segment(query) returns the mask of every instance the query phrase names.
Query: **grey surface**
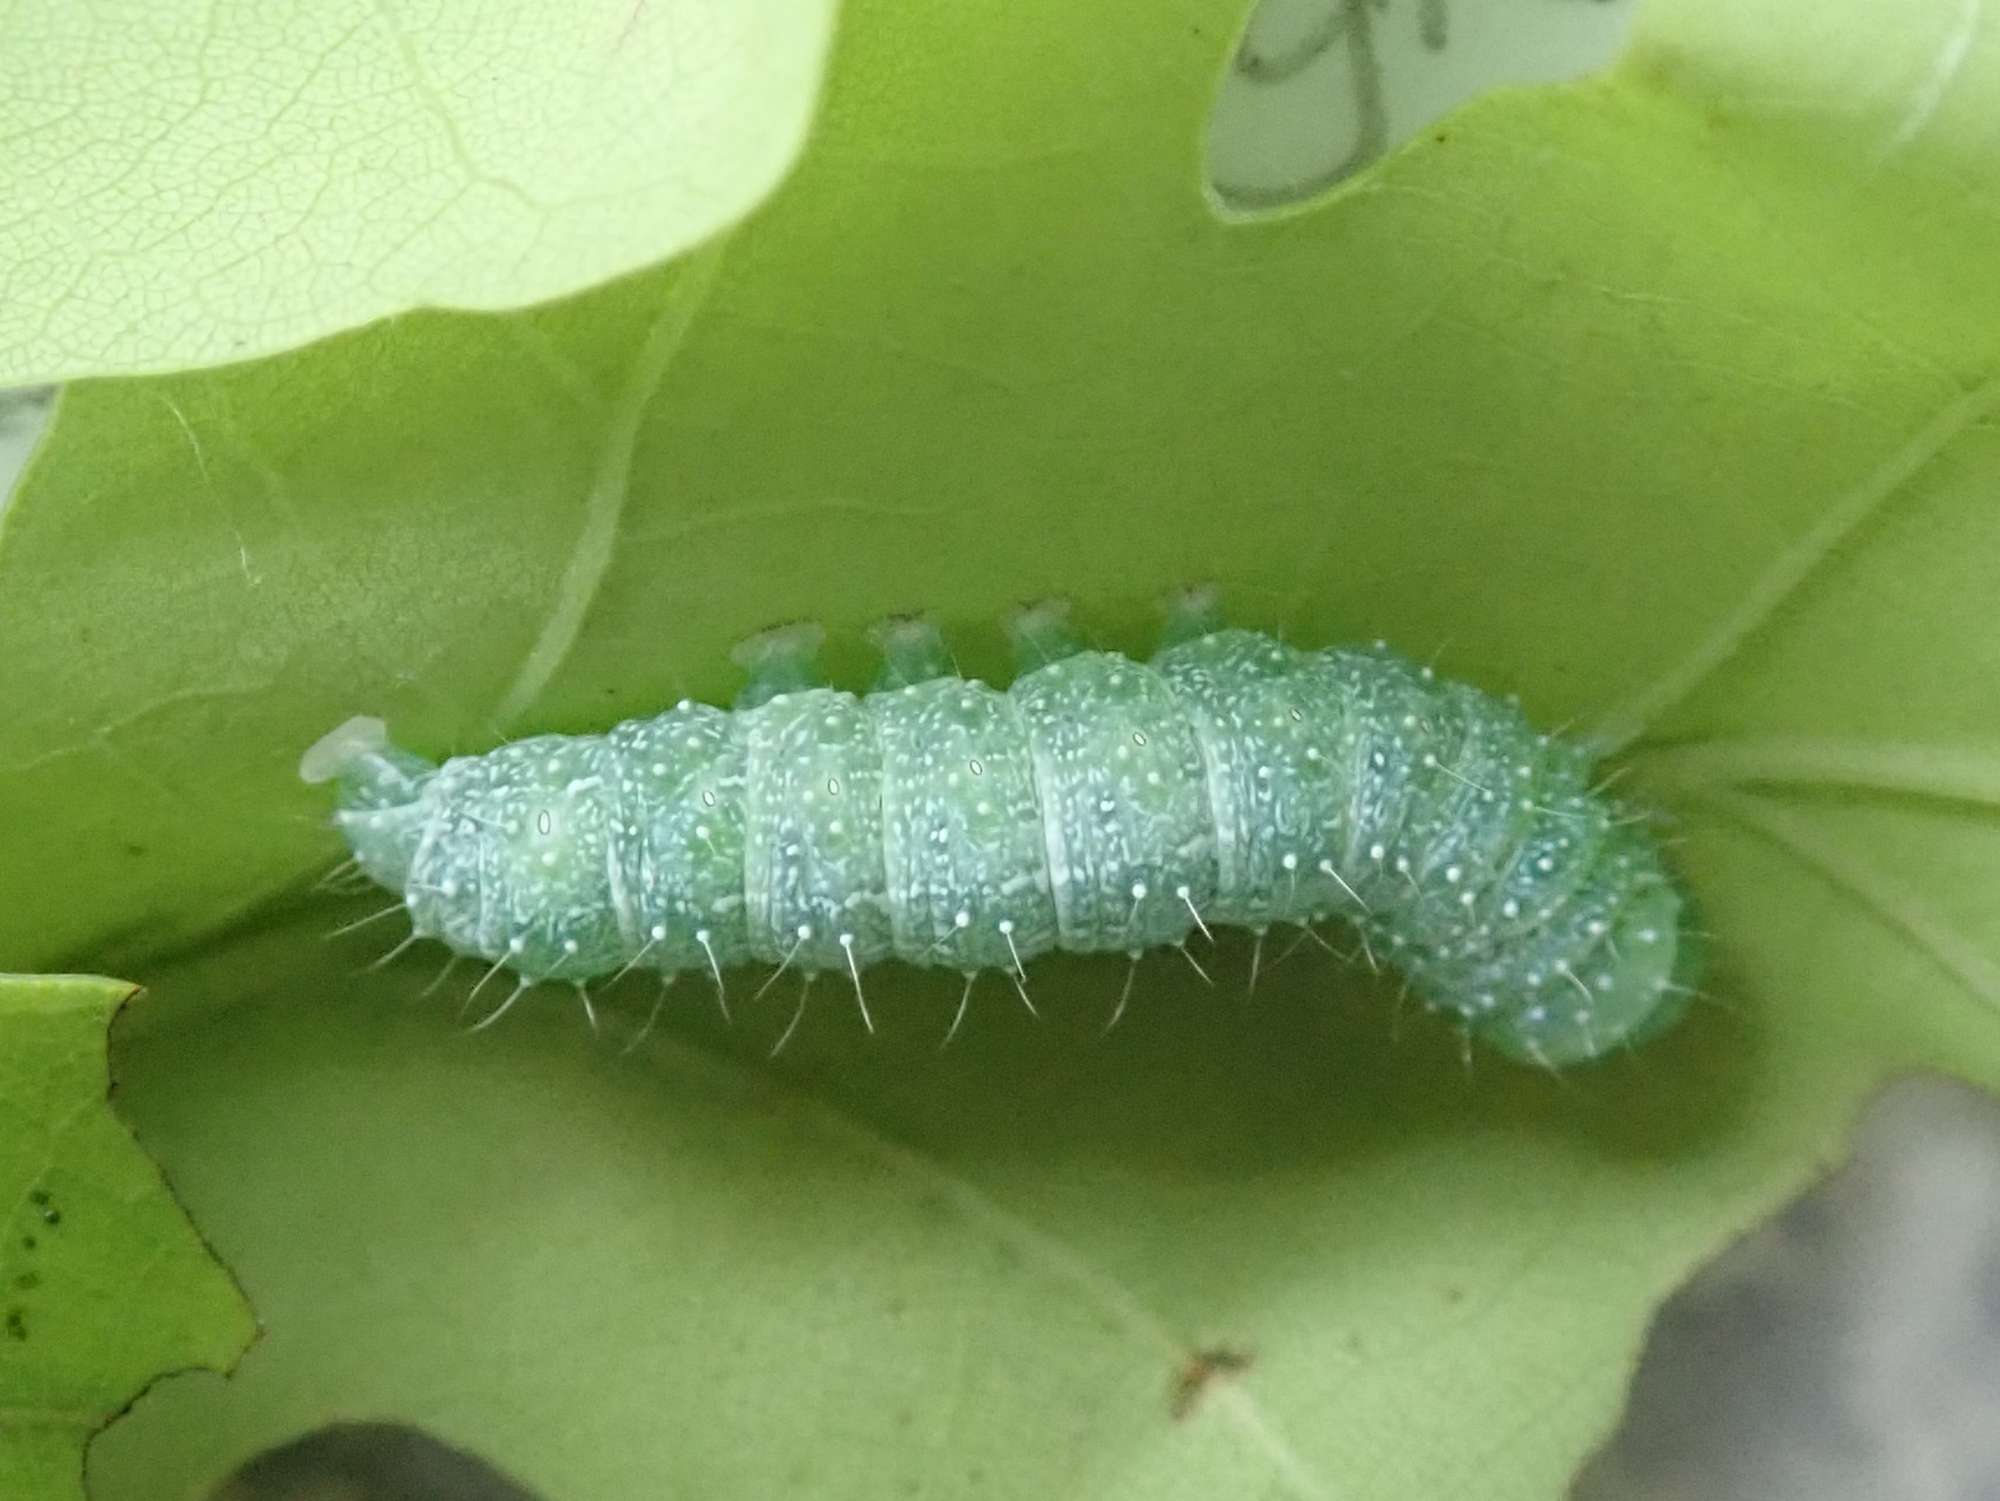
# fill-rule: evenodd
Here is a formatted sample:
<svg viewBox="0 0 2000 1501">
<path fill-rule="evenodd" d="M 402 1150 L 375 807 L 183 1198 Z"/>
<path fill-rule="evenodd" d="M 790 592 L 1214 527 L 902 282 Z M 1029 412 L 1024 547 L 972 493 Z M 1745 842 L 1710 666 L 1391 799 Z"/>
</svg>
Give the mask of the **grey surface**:
<svg viewBox="0 0 2000 1501">
<path fill-rule="evenodd" d="M 47 422 L 53 406 L 54 388 L 41 387 L 0 391 L 0 517 L 4 515 L 20 476 Z"/>
<path fill-rule="evenodd" d="M 214 1501 L 539 1501 L 538 1497 L 480 1460 L 406 1426 L 379 1423 L 333 1424 L 253 1459 L 215 1493 Z M 675 1494 L 669 1485 L 662 1494 Z"/>
<path fill-rule="evenodd" d="M 1560 81 L 1598 70 L 1619 54 L 1636 8 L 1634 0 L 1263 0 L 1249 19 L 1238 58 L 1220 82 L 1207 143 L 1212 196 L 1224 212 L 1253 213 L 1278 209 L 1324 192 L 1476 95 L 1500 86 Z"/>
<path fill-rule="evenodd" d="M 1664 1306 L 1652 1332 L 1619 1434 L 1578 1480 L 1574 1501 L 1970 1501 L 2000 1497 L 2000 1101 L 1936 1079 L 1900 1083 L 1873 1106 L 1857 1134 L 1852 1163 L 1727 1253 Z"/>
</svg>

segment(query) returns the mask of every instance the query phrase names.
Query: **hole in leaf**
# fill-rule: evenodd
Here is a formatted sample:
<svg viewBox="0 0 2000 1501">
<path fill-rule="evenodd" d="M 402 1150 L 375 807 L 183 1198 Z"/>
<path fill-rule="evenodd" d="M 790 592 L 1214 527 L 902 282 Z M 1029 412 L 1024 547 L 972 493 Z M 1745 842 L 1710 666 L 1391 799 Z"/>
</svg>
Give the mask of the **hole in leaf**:
<svg viewBox="0 0 2000 1501">
<path fill-rule="evenodd" d="M 1566 80 L 1603 68 L 1623 49 L 1636 8 L 1635 0 L 1258 0 L 1217 89 L 1209 121 L 1206 176 L 1218 209 L 1233 216 L 1280 210 L 1337 186 L 1473 97 L 1496 87 Z"/>
</svg>

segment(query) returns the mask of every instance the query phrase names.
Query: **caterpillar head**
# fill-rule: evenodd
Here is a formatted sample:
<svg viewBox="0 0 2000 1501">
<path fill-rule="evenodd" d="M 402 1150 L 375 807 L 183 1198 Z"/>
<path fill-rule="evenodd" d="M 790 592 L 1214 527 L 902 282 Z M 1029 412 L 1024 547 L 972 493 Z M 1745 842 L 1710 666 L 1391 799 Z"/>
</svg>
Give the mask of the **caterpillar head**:
<svg viewBox="0 0 2000 1501">
<path fill-rule="evenodd" d="M 1478 1032 L 1480 1039 L 1517 1062 L 1564 1069 L 1642 1044 L 1672 1027 L 1688 1011 L 1703 964 L 1703 944 L 1689 929 L 1688 900 L 1675 883 L 1663 880 L 1622 906 L 1607 941 L 1582 970 L 1570 970 L 1562 985 L 1545 985 L 1532 1006 L 1511 1010 Z"/>
</svg>

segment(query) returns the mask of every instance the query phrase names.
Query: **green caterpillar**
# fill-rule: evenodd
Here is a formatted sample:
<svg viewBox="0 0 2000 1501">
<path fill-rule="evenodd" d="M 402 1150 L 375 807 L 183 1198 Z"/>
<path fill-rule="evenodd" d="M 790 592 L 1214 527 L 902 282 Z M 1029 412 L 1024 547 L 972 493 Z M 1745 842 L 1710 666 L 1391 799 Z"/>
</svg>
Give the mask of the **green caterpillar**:
<svg viewBox="0 0 2000 1501">
<path fill-rule="evenodd" d="M 638 968 L 713 976 L 746 962 L 848 977 L 867 1021 L 861 974 L 889 958 L 977 977 L 996 970 L 1024 987 L 1029 963 L 1051 950 L 1140 954 L 1225 926 L 1267 929 L 1346 918 L 1365 947 L 1477 1041 L 1513 1059 L 1558 1069 L 1655 1036 L 1685 1011 L 1699 957 L 1683 926 L 1685 902 L 1646 823 L 1593 789 L 1585 752 L 1533 729 L 1514 706 L 1417 666 L 1382 647 L 1304 651 L 1259 633 L 1224 628 L 1206 594 L 1178 604 L 1163 648 L 1148 664 L 1082 647 L 1059 606 L 1024 611 L 1010 627 L 1024 672 L 1005 692 L 953 674 L 941 637 L 921 621 L 884 628 L 882 680 L 865 697 L 811 684 L 812 628 L 768 632 L 739 651 L 751 681 L 731 711 L 689 702 L 595 737 L 542 736 L 437 765 L 390 745 L 380 720 L 350 719 L 305 754 L 302 777 L 339 783 L 336 822 L 366 876 L 403 896 L 416 933 L 520 978 L 576 982 Z"/>
</svg>

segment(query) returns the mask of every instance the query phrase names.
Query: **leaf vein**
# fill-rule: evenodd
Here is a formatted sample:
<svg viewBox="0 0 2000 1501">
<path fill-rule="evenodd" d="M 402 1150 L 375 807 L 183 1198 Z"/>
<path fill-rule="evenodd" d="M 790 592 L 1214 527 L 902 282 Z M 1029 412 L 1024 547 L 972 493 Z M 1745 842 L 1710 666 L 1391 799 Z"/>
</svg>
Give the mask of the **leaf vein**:
<svg viewBox="0 0 2000 1501">
<path fill-rule="evenodd" d="M 1590 739 L 1607 754 L 1628 746 L 1669 709 L 1681 703 L 1737 654 L 1837 551 L 1842 543 L 1895 496 L 1948 445 L 2000 405 L 2000 378 L 1990 379 L 1949 404 L 1899 446 L 1878 467 L 1833 502 L 1822 518 L 1777 557 L 1736 608 L 1722 617 L 1704 639 L 1657 678 L 1604 713 Z"/>
<path fill-rule="evenodd" d="M 638 435 L 646 412 L 707 302 L 726 251 L 728 236 L 721 236 L 686 258 L 646 333 L 627 380 L 608 413 L 600 455 L 585 504 L 583 523 L 548 617 L 496 712 L 496 720 L 503 728 L 512 725 L 532 706 L 572 650 L 612 563 L 614 549 L 629 494 Z"/>
<path fill-rule="evenodd" d="M 1699 795 L 1712 790 L 1756 784 L 1855 789 L 1886 794 L 1910 794 L 1938 800 L 2000 806 L 2000 755 L 1987 750 L 1902 742 L 1776 736 L 1679 742 L 1647 747 L 1632 758 L 1648 784 L 1662 790 Z"/>
<path fill-rule="evenodd" d="M 1758 833 L 1815 871 L 1865 909 L 1902 934 L 1996 1018 L 2000 1018 L 2000 965 L 1950 926 L 1921 896 L 1868 865 L 1813 828 L 1811 821 L 1754 795 L 1716 790 L 1703 800 L 1753 833 Z"/>
<path fill-rule="evenodd" d="M 943 1198 L 967 1223 L 984 1230 L 1101 1309 L 1126 1336 L 1176 1367 L 1194 1352 L 1193 1342 L 1177 1337 L 1166 1322 L 1120 1282 L 1098 1269 L 1067 1243 L 1007 1209 L 951 1169 L 797 1087 L 788 1091 L 813 1124 L 860 1154 L 877 1160 Z M 1215 1409 L 1227 1414 L 1255 1450 L 1269 1463 L 1290 1493 L 1306 1501 L 1333 1501 L 1335 1492 L 1316 1476 L 1268 1413 L 1240 1383 L 1222 1383 L 1211 1397 Z M 704 1068 L 737 1071 L 740 1066 L 670 1038 L 660 1042 L 688 1061 Z"/>
</svg>

